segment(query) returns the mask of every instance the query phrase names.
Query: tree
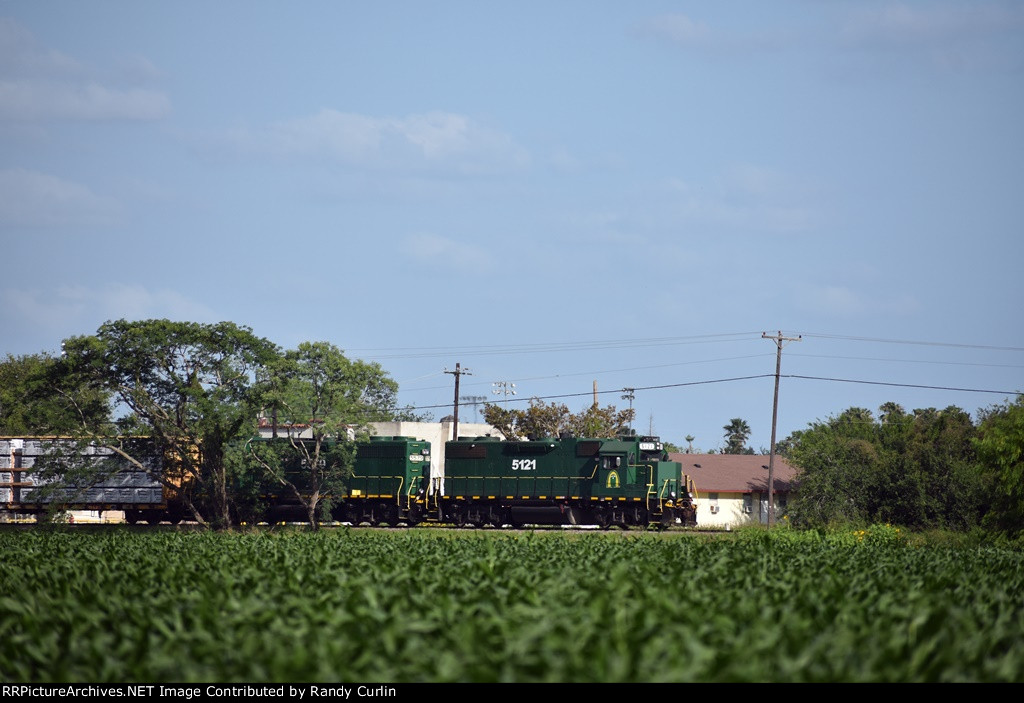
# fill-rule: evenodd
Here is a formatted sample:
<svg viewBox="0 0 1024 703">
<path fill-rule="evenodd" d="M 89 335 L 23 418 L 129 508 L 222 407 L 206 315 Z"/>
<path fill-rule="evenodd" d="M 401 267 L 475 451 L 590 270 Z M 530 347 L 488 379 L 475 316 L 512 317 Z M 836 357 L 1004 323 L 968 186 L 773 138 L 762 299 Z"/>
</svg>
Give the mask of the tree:
<svg viewBox="0 0 1024 703">
<path fill-rule="evenodd" d="M 101 389 L 78 385 L 63 377 L 60 360 L 41 353 L 16 357 L 10 354 L 0 364 L 0 434 L 9 436 L 56 435 L 68 434 L 80 427 L 83 418 L 90 423 L 101 424 L 109 420 L 110 414 L 109 393 Z"/>
<path fill-rule="evenodd" d="M 269 367 L 265 398 L 266 407 L 273 409 L 285 436 L 277 443 L 249 442 L 247 446 L 251 456 L 270 480 L 287 488 L 306 509 L 311 529 L 317 529 L 319 524 L 318 506 L 328 489 L 340 490 L 343 480 L 350 472 L 354 454 L 354 437 L 368 435 L 368 422 L 391 420 L 398 411 L 396 407 L 397 384 L 376 363 L 348 360 L 340 349 L 327 342 L 305 342 L 273 362 Z M 302 467 L 299 471 L 288 470 L 295 466 Z"/>
<path fill-rule="evenodd" d="M 121 431 L 129 420 L 136 430 L 149 436 L 159 452 L 172 458 L 189 489 L 180 492 L 190 512 L 200 524 L 224 528 L 231 524 L 228 472 L 224 454 L 231 443 L 255 433 L 255 420 L 262 392 L 258 379 L 280 352 L 274 344 L 233 323 L 204 324 L 164 320 L 118 321 L 102 324 L 96 335 L 71 338 L 65 342 L 64 376 L 67 382 L 110 393 L 127 412 L 119 429 L 81 414 L 80 429 L 90 441 L 110 448 L 141 470 L 154 472 L 120 440 Z M 162 472 L 154 476 L 167 487 L 177 489 L 172 478 Z"/>
<path fill-rule="evenodd" d="M 933 408 L 915 410 L 909 414 L 892 402 L 881 406 L 877 422 L 866 408 L 850 408 L 824 422 L 817 422 L 781 442 L 788 460 L 799 468 L 798 487 L 789 511 L 794 521 L 809 524 L 838 521 L 885 522 L 916 528 L 933 527 L 964 529 L 977 524 L 984 509 L 984 490 L 972 442 L 976 431 L 968 413 L 953 406 L 940 411 Z"/>
<path fill-rule="evenodd" d="M 986 524 L 997 529 L 1013 533 L 1024 531 L 1024 395 L 1019 395 L 1014 402 L 990 408 L 983 412 L 978 435 L 974 442 L 982 467 L 982 472 L 992 489 L 993 499 L 990 511 L 986 517 Z"/>
<path fill-rule="evenodd" d="M 634 414 L 633 409 L 617 410 L 612 404 L 603 408 L 593 404 L 577 414 L 571 413 L 566 405 L 553 403 L 547 404 L 534 397 L 525 411 L 487 403 L 484 407 L 484 419 L 510 440 L 534 437 L 556 437 L 565 432 L 578 436 L 599 438 L 614 437 L 629 433 Z"/>
<path fill-rule="evenodd" d="M 751 433 L 751 429 L 746 421 L 740 418 L 733 418 L 728 425 L 724 426 L 726 443 L 722 450 L 723 454 L 754 454 L 753 450 L 745 445 Z"/>
<path fill-rule="evenodd" d="M 618 410 L 612 405 L 602 407 L 594 404 L 579 413 L 570 416 L 568 423 L 569 429 L 574 435 L 582 437 L 611 438 L 631 433 L 630 427 L 634 417 L 633 409 Z"/>
</svg>

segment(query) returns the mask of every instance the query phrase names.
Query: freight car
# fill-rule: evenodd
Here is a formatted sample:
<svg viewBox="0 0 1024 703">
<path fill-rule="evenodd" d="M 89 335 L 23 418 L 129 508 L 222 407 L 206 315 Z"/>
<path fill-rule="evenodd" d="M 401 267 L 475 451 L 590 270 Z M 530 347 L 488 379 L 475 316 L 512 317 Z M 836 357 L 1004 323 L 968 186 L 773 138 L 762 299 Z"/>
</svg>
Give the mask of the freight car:
<svg viewBox="0 0 1024 703">
<path fill-rule="evenodd" d="M 543 438 L 531 441 L 501 441 L 491 437 L 464 438 L 446 443 L 444 477 L 433 480 L 440 520 L 458 525 L 553 524 L 641 527 L 651 526 L 664 529 L 676 524 L 695 525 L 693 488 L 680 463 L 670 461 L 659 438 L 630 435 L 615 439 Z"/>
<path fill-rule="evenodd" d="M 70 510 L 93 511 L 124 511 L 127 521 L 134 522 L 143 517 L 180 520 L 182 516 L 175 494 L 156 478 L 166 472 L 163 459 L 145 447 L 145 440 L 131 440 L 131 451 L 141 462 L 142 468 L 130 464 L 109 448 L 92 445 L 81 446 L 71 439 L 54 437 L 38 437 L 24 438 L 0 437 L 0 511 L 15 515 L 46 516 L 55 504 Z M 63 471 L 78 476 L 89 475 L 89 480 L 66 481 L 59 485 L 55 484 L 52 476 Z M 68 461 L 74 455 L 75 462 Z"/>
</svg>

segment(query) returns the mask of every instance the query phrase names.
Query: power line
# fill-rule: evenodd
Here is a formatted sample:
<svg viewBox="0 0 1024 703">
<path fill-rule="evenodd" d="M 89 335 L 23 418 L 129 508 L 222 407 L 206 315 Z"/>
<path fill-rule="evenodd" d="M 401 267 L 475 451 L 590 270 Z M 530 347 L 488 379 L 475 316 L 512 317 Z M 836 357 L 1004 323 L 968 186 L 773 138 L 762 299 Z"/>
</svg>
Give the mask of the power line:
<svg viewBox="0 0 1024 703">
<path fill-rule="evenodd" d="M 638 371 L 707 363 L 712 363 L 766 357 L 771 355 L 766 353 L 700 360 L 634 367 L 557 374 L 544 376 L 519 377 L 510 380 L 519 383 L 525 381 L 547 380 L 573 377 L 578 376 L 589 376 L 632 371 Z M 402 389 L 405 393 L 443 389 L 447 389 L 448 385 Z M 467 383 L 466 386 L 487 385 L 486 381 Z"/>
<path fill-rule="evenodd" d="M 568 352 L 588 350 L 619 349 L 713 343 L 727 341 L 744 341 L 755 339 L 759 332 L 741 332 L 669 337 L 610 340 L 598 340 L 520 344 L 481 345 L 464 347 L 388 347 L 354 348 L 347 351 L 368 354 L 371 359 L 427 358 L 450 355 L 468 356 L 503 355 Z M 850 341 L 1000 351 L 1024 352 L 1024 347 L 940 342 L 936 341 L 895 339 L 850 335 L 842 335 L 819 333 L 805 333 L 803 337 Z"/>
<path fill-rule="evenodd" d="M 945 347 L 958 348 L 1024 352 L 1024 347 L 1001 346 L 925 341 L 891 339 L 853 336 L 807 333 L 802 336 L 816 338 L 879 343 Z"/>
<path fill-rule="evenodd" d="M 757 375 L 678 383 L 647 386 L 634 388 L 633 391 L 648 390 L 654 390 L 729 382 L 762 378 L 774 377 L 774 374 L 761 374 Z M 594 391 L 582 392 L 541 396 L 536 396 L 497 400 L 490 404 L 518 402 L 529 400 L 546 400 L 587 396 L 592 396 Z M 412 406 L 412 410 L 421 410 L 450 407 L 446 404 Z M 599 396 L 611 393 L 621 393 L 621 389 L 605 391 L 598 391 Z"/>
<path fill-rule="evenodd" d="M 895 387 L 915 388 L 935 390 L 1013 395 L 1022 394 L 1021 390 L 1000 390 L 954 387 L 920 384 L 913 384 L 828 377 L 822 377 L 791 374 L 786 374 L 779 377 L 809 380 L 814 380 Z M 645 386 L 636 386 L 633 391 L 657 390 L 723 383 L 764 378 L 774 378 L 776 374 L 759 374 L 755 375 Z M 592 396 L 593 391 L 539 396 L 523 397 L 512 399 L 495 400 L 491 404 L 518 402 L 533 400 L 548 400 L 588 396 Z M 411 410 L 422 410 L 451 407 L 448 403 L 443 404 L 411 406 Z M 621 389 L 598 391 L 599 395 L 614 393 L 622 393 Z"/>
<path fill-rule="evenodd" d="M 1017 395 L 1022 392 L 1018 390 L 1016 391 L 981 389 L 937 386 L 932 385 L 899 383 L 825 377 L 808 376 L 800 375 L 784 375 L 785 378 L 793 378 L 809 380 L 813 380 L 887 386 L 951 391 Z"/>
<path fill-rule="evenodd" d="M 349 349 L 348 352 L 400 352 L 392 353 L 369 354 L 368 358 L 375 360 L 409 358 L 425 358 L 454 355 L 467 356 L 508 355 L 610 349 L 627 349 L 631 348 L 713 343 L 723 341 L 740 341 L 754 332 L 742 332 L 676 337 L 644 338 L 617 340 L 602 340 L 505 345 L 489 345 L 465 347 L 411 347 L 365 348 Z"/>
<path fill-rule="evenodd" d="M 941 365 L 973 366 L 978 367 L 1001 368 L 1024 368 L 1024 365 L 1016 364 L 994 364 L 967 362 L 937 361 L 933 360 L 913 359 L 905 359 L 847 356 L 805 354 L 791 353 L 789 356 L 805 358 L 816 358 L 850 360 L 887 362 L 908 363 L 915 363 Z"/>
</svg>

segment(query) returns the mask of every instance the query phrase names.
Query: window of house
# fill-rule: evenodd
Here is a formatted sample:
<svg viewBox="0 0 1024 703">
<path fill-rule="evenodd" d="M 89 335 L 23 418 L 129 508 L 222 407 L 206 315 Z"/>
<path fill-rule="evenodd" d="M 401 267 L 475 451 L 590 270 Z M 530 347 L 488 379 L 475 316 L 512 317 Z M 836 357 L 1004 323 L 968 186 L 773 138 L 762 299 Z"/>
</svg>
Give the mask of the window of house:
<svg viewBox="0 0 1024 703">
<path fill-rule="evenodd" d="M 753 505 L 753 495 L 750 493 L 745 493 L 743 496 L 743 511 L 746 513 L 752 513 Z"/>
</svg>

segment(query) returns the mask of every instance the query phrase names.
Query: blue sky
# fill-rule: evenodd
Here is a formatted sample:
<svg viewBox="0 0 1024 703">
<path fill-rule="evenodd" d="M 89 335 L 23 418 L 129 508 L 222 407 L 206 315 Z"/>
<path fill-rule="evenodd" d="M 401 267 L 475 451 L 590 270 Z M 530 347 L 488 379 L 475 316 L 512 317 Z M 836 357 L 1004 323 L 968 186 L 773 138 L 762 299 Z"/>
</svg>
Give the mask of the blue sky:
<svg viewBox="0 0 1024 703">
<path fill-rule="evenodd" d="M 603 402 L 626 406 L 620 388 L 636 387 L 637 426 L 680 444 L 688 433 L 699 450 L 716 448 L 731 417 L 747 419 L 755 449 L 769 446 L 775 347 L 761 332 L 804 338 L 785 347 L 782 374 L 864 382 L 782 379 L 779 437 L 851 406 L 960 407 L 973 412 L 1024 388 L 1024 228 L 1024 4 L 1017 2 L 313 2 L 0 2 L 0 237 L 5 255 L 0 291 L 0 353 L 56 352 L 63 337 L 94 332 L 107 319 L 232 320 L 287 348 L 306 340 L 329 340 L 354 357 L 379 361 L 402 386 L 401 401 L 425 408 L 451 402 L 453 365 L 471 368 L 461 393 L 491 397 L 493 381 L 515 381 L 519 398 L 560 396 L 575 411 L 587 404 L 595 380 Z"/>
</svg>

